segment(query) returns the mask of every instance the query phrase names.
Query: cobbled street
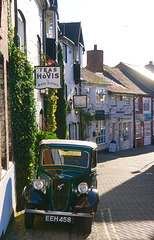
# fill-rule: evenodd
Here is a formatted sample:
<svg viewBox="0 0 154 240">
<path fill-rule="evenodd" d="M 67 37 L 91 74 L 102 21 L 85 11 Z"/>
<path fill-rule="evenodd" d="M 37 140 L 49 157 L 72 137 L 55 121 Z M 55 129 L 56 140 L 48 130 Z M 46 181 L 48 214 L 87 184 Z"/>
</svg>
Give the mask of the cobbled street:
<svg viewBox="0 0 154 240">
<path fill-rule="evenodd" d="M 57 240 L 70 240 L 85 239 L 90 240 L 94 239 L 99 240 L 154 240 L 154 145 L 152 146 L 146 146 L 141 148 L 121 151 L 116 153 L 106 153 L 102 152 L 98 154 L 98 187 L 100 194 L 100 201 L 97 214 L 96 214 L 93 222 L 92 231 L 89 236 L 85 236 L 82 232 L 79 223 L 73 226 L 72 225 L 58 224 L 48 224 L 43 222 L 39 216 L 36 217 L 33 229 L 25 230 L 24 225 L 24 212 L 20 212 L 9 225 L 5 239 L 8 240 L 18 240 L 16 239 L 35 240 L 37 239 L 42 240 L 52 239 Z"/>
</svg>

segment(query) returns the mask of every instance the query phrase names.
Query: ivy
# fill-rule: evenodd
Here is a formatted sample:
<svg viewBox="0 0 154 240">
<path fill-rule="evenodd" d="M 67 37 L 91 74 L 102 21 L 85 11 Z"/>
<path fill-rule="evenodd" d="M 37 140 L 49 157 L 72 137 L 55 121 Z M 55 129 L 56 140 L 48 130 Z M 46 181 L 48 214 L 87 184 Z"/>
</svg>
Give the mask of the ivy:
<svg viewBox="0 0 154 240">
<path fill-rule="evenodd" d="M 67 105 L 65 97 L 65 93 L 64 74 L 64 69 L 63 58 L 62 49 L 60 45 L 60 43 L 58 43 L 58 63 L 61 64 L 62 68 L 62 88 L 58 89 L 57 92 L 57 98 L 58 96 L 57 103 L 57 110 L 55 114 L 56 116 L 57 127 L 56 132 L 58 138 L 61 139 L 66 139 L 67 133 L 67 122 L 66 118 L 67 114 Z"/>
<path fill-rule="evenodd" d="M 24 186 L 30 182 L 33 171 L 33 167 L 35 163 L 34 145 L 36 129 L 36 118 L 35 114 L 36 112 L 34 96 L 34 89 L 33 70 L 25 54 L 19 48 L 15 43 L 13 33 L 13 31 L 9 23 L 9 70 L 10 72 L 8 81 L 8 85 L 10 93 L 10 97 L 11 117 L 13 137 L 14 151 L 14 157 L 16 169 L 16 179 L 17 201 L 17 205 L 18 209 L 22 208 L 21 194 Z"/>
<path fill-rule="evenodd" d="M 47 100 L 47 119 L 45 131 L 46 129 L 46 131 L 55 132 L 57 128 L 56 117 L 55 118 L 55 113 L 57 109 L 57 98 L 58 98 L 56 94 L 57 92 L 57 90 L 53 89 L 49 89 Z"/>
</svg>

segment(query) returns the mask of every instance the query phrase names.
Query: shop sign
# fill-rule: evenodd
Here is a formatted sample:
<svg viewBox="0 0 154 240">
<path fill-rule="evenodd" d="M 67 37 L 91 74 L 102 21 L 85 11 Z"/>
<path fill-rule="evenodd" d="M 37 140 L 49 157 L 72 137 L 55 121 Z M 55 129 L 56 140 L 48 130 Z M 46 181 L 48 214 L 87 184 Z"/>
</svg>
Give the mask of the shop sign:
<svg viewBox="0 0 154 240">
<path fill-rule="evenodd" d="M 96 110 L 96 112 L 95 119 L 98 120 L 105 120 L 105 111 L 103 110 Z"/>
<path fill-rule="evenodd" d="M 75 109 L 78 108 L 86 108 L 87 106 L 87 95 L 74 95 L 73 98 L 73 105 Z"/>
<path fill-rule="evenodd" d="M 36 66 L 35 68 L 35 72 L 36 88 L 38 89 L 51 88 L 56 89 L 61 88 L 61 67 L 59 66 Z"/>
<path fill-rule="evenodd" d="M 117 118 L 121 118 L 124 117 L 124 112 L 122 111 L 116 111 L 116 114 Z"/>
</svg>

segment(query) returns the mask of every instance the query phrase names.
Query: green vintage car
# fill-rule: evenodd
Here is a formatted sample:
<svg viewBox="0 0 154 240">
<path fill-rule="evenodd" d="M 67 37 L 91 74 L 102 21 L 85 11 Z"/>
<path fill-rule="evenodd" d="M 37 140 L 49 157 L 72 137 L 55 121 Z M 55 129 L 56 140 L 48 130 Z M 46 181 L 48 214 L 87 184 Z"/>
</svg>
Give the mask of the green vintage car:
<svg viewBox="0 0 154 240">
<path fill-rule="evenodd" d="M 99 195 L 97 189 L 97 178 L 96 165 L 97 145 L 93 142 L 88 141 L 66 140 L 52 140 L 43 140 L 40 142 L 39 165 L 33 184 L 26 186 L 23 191 L 23 198 L 25 202 L 25 227 L 30 229 L 33 225 L 35 215 L 42 215 L 45 222 L 65 223 L 69 224 L 74 223 L 76 218 L 80 219 L 85 232 L 91 232 L 92 218 L 96 212 L 99 201 Z"/>
</svg>

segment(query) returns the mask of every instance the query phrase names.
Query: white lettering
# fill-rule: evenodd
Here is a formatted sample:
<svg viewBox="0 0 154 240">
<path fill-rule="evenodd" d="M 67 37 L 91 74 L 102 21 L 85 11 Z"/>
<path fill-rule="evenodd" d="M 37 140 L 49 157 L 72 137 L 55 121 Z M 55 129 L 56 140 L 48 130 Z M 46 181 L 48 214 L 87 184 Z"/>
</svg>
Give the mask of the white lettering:
<svg viewBox="0 0 154 240">
<path fill-rule="evenodd" d="M 46 221 L 49 221 L 49 216 L 46 216 Z"/>
<path fill-rule="evenodd" d="M 56 217 L 54 217 L 54 221 L 57 222 L 58 222 L 58 216 Z"/>
<path fill-rule="evenodd" d="M 54 217 L 52 216 L 50 216 L 50 221 L 53 222 L 54 222 Z"/>
</svg>

